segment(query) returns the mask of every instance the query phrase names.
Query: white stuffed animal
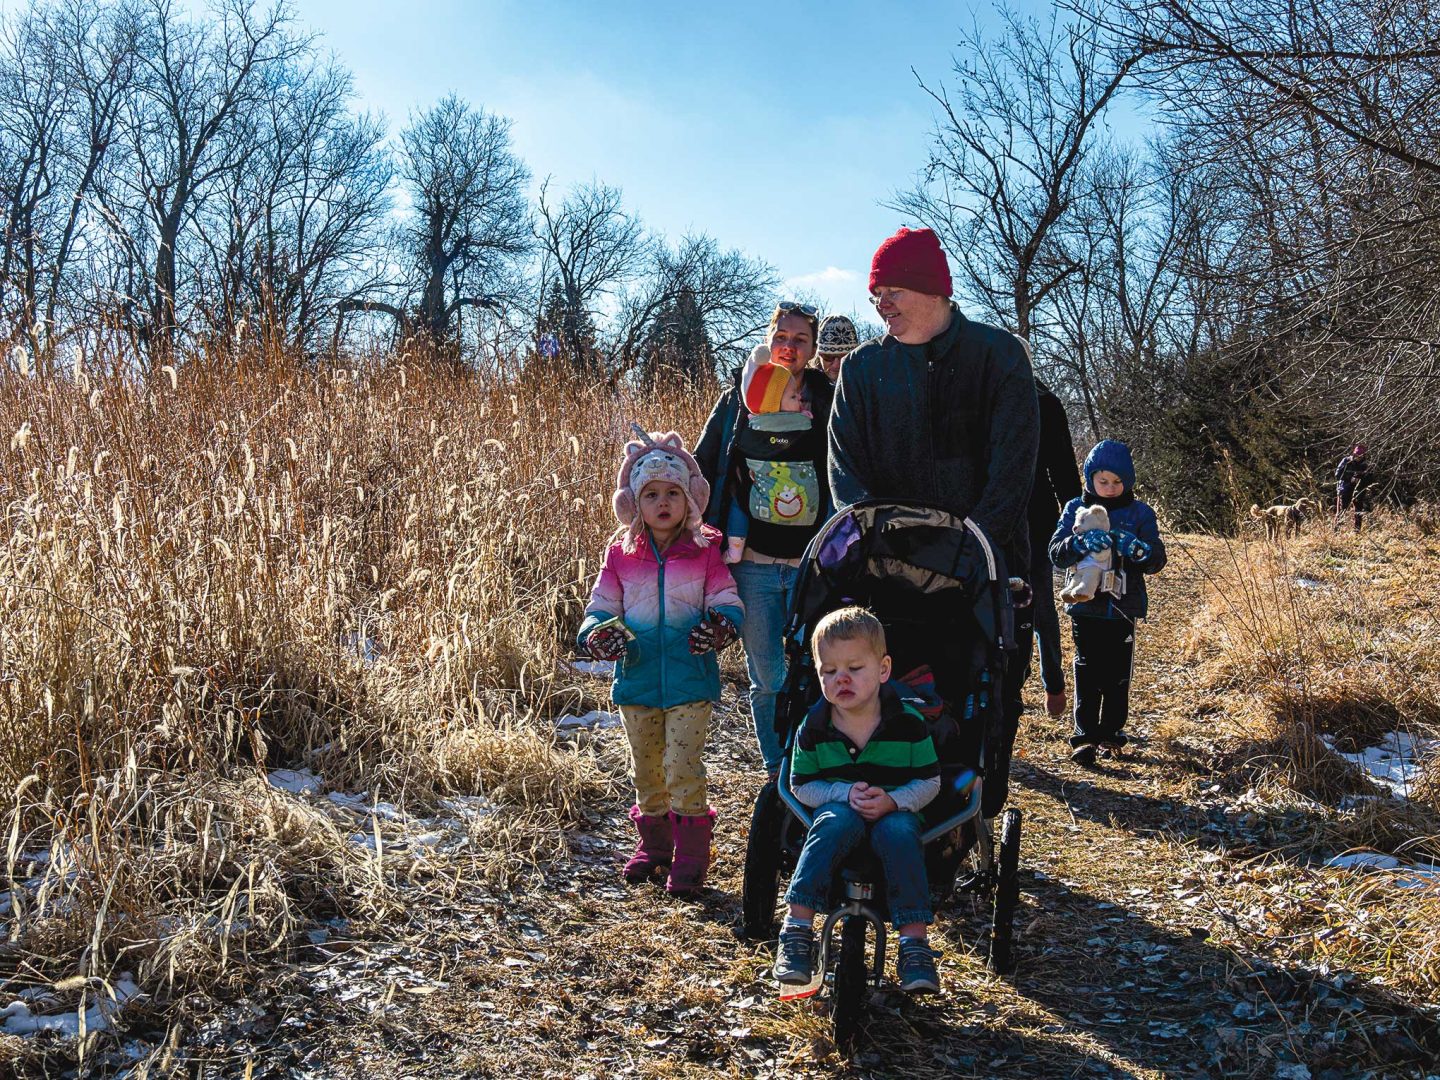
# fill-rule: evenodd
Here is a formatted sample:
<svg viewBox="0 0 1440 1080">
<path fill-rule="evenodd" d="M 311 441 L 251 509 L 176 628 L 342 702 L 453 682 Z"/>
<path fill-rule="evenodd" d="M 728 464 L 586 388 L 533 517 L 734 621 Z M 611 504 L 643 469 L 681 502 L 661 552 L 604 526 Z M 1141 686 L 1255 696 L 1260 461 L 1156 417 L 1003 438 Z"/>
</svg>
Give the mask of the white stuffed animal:
<svg viewBox="0 0 1440 1080">
<path fill-rule="evenodd" d="M 1065 585 L 1060 594 L 1061 601 L 1070 605 L 1092 600 L 1099 591 L 1103 577 L 1112 567 L 1113 551 L 1108 548 L 1099 552 L 1086 554 L 1067 574 Z M 1102 506 L 1082 506 L 1077 512 L 1073 531 L 1077 536 L 1096 529 L 1109 532 L 1108 511 Z"/>
</svg>

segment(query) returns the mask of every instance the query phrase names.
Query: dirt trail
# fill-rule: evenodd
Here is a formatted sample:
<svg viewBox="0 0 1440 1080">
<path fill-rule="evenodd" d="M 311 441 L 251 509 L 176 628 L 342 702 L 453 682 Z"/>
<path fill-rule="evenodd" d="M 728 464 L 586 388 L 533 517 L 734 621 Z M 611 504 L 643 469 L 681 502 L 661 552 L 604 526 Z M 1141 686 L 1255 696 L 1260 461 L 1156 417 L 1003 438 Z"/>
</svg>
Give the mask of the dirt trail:
<svg viewBox="0 0 1440 1080">
<path fill-rule="evenodd" d="M 780 1076 L 1279 1077 L 1420 1076 L 1427 1020 L 1337 980 L 1273 967 L 1238 948 L 1227 890 L 1267 839 L 1215 797 L 1201 738 L 1160 739 L 1158 732 L 1204 732 L 1201 713 L 1225 703 L 1196 700 L 1178 646 L 1202 585 L 1198 566 L 1217 554 L 1217 541 L 1188 536 L 1175 542 L 1169 569 L 1153 581 L 1154 620 L 1141 631 L 1131 729 L 1137 737 L 1132 757 L 1088 771 L 1070 765 L 1064 727 L 1029 710 L 1018 746 L 1012 799 L 1025 813 L 1017 973 L 1006 981 L 987 976 L 977 947 L 985 916 L 964 900 L 936 928 L 945 993 L 919 1001 L 884 991 L 871 1004 L 870 1048 L 849 1064 L 834 1055 L 822 1009 L 779 1002 L 767 979 L 771 948 L 737 940 L 741 860 L 758 765 L 742 711 L 732 694 L 711 757 L 713 800 L 719 811 L 714 888 L 697 902 L 672 902 L 659 888 L 623 889 L 616 872 L 630 841 L 619 804 L 570 839 L 571 855 L 513 897 L 474 888 L 450 911 L 416 910 L 405 936 L 428 944 L 399 953 L 368 946 L 325 962 L 351 969 L 346 995 L 320 992 L 311 973 L 277 989 L 276 1006 L 292 1001 L 295 1012 L 257 1030 L 250 1045 L 229 1044 L 232 1063 L 252 1055 L 256 1075 L 460 1077 Z M 444 987 L 417 996 L 399 969 Z"/>
</svg>

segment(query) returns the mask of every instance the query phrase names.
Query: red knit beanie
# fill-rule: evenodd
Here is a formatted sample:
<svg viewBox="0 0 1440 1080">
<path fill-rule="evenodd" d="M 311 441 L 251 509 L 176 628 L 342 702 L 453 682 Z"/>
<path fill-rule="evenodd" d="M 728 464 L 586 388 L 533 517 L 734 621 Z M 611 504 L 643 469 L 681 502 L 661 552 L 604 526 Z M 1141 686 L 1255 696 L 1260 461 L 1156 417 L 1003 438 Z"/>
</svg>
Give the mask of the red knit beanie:
<svg viewBox="0 0 1440 1080">
<path fill-rule="evenodd" d="M 929 295 L 950 297 L 952 293 L 952 283 L 947 261 L 936 234 L 930 229 L 911 229 L 902 227 L 898 232 L 884 241 L 874 254 L 869 280 L 869 291 L 882 287 L 904 288 Z"/>
</svg>

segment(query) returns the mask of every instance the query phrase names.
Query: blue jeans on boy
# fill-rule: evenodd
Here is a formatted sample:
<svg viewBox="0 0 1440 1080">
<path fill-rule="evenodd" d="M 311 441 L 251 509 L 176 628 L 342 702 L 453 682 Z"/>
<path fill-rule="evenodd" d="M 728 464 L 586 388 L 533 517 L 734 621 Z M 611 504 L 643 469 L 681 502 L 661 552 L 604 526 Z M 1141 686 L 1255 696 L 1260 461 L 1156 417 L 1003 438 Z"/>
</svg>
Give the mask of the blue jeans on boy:
<svg viewBox="0 0 1440 1080">
<path fill-rule="evenodd" d="M 743 560 L 730 567 L 745 610 L 745 618 L 741 625 L 741 638 L 745 651 L 750 682 L 749 701 L 756 737 L 768 773 L 777 772 L 784 757 L 784 746 L 775 729 L 776 697 L 784 685 L 786 674 L 783 634 L 798 575 L 798 568 L 784 563 L 765 563 Z"/>
<path fill-rule="evenodd" d="M 921 841 L 922 827 L 918 814 L 897 810 L 869 824 L 847 802 L 824 803 L 815 813 L 786 896 L 786 902 L 819 911 L 829 907 L 830 888 L 843 859 L 869 836 L 870 845 L 883 866 L 889 911 L 896 928 L 912 923 L 930 924 L 933 920 Z"/>
</svg>

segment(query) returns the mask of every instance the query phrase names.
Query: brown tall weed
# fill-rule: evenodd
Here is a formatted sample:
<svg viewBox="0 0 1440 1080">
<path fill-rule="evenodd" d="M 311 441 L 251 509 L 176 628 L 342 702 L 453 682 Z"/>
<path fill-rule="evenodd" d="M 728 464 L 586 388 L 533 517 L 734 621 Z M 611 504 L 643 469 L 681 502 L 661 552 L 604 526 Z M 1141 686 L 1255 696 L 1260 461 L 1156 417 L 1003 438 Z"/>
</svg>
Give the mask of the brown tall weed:
<svg viewBox="0 0 1440 1080">
<path fill-rule="evenodd" d="M 0 719 L 0 796 L 7 808 L 6 883 L 16 899 L 11 935 L 23 946 L 0 961 L 0 974 L 32 982 L 137 969 L 159 993 L 223 972 L 243 981 L 247 961 L 283 954 L 297 929 L 316 918 L 381 919 L 397 907 L 397 874 L 384 855 L 353 843 L 326 813 L 264 784 L 263 770 L 309 764 L 332 786 L 423 806 L 449 794 L 481 794 L 504 811 L 485 824 L 486 842 L 538 853 L 608 783 L 589 756 L 555 745 L 548 720 L 583 694 L 562 665 L 608 533 L 614 471 L 631 422 L 694 434 L 708 397 L 691 391 L 652 401 L 556 375 L 510 382 L 439 371 L 401 357 L 386 366 L 305 373 L 195 361 L 145 381 L 123 374 L 43 381 L 11 376 L 0 382 Z"/>
</svg>

